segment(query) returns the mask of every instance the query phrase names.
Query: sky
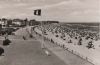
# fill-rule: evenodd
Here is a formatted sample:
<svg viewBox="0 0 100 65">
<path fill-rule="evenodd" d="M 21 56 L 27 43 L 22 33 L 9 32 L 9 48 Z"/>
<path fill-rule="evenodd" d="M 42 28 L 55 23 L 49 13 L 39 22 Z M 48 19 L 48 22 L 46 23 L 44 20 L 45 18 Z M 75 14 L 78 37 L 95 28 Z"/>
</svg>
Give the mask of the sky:
<svg viewBox="0 0 100 65">
<path fill-rule="evenodd" d="M 40 20 L 54 20 L 62 22 L 100 22 L 100 0 L 0 0 L 0 18 L 22 18 L 22 19 L 26 18 Z M 42 15 L 40 16 L 36 16 L 33 14 L 35 9 L 39 9 L 39 7 L 42 11 Z"/>
</svg>

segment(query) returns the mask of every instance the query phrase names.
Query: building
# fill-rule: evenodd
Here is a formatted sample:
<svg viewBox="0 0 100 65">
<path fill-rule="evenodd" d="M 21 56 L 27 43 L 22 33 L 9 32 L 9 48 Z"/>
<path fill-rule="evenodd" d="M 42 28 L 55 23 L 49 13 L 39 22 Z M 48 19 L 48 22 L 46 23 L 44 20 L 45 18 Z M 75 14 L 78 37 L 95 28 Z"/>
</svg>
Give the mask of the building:
<svg viewBox="0 0 100 65">
<path fill-rule="evenodd" d="M 19 19 L 15 19 L 12 21 L 12 25 L 19 26 L 26 26 L 26 21 Z M 28 21 L 27 20 L 27 22 L 28 22 Z"/>
<path fill-rule="evenodd" d="M 3 18 L 1 19 L 0 20 L 0 24 L 2 27 L 2 28 L 6 26 L 7 24 L 7 19 Z"/>
<path fill-rule="evenodd" d="M 29 26 L 39 25 L 40 23 L 40 21 L 37 21 L 33 19 L 34 20 L 30 20 L 29 22 Z"/>
</svg>

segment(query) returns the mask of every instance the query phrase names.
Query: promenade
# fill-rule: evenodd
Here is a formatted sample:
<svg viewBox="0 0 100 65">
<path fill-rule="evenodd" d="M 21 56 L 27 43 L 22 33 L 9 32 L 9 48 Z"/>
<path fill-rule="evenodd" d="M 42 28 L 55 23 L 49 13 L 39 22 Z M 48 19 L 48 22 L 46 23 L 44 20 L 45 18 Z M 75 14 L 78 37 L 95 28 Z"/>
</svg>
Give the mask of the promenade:
<svg viewBox="0 0 100 65">
<path fill-rule="evenodd" d="M 0 40 L 0 44 L 4 49 L 5 51 L 4 56 L 0 56 L 0 65 L 66 65 L 62 60 L 57 57 L 54 53 L 50 52 L 51 54 L 51 56 L 47 56 L 41 48 L 41 43 L 37 40 L 33 38 L 34 39 L 31 39 L 27 37 L 27 40 L 23 40 L 21 36 L 9 36 L 9 39 L 13 42 L 8 46 L 2 46 L 2 42 Z M 2 39 L 4 39 L 3 36 Z"/>
</svg>

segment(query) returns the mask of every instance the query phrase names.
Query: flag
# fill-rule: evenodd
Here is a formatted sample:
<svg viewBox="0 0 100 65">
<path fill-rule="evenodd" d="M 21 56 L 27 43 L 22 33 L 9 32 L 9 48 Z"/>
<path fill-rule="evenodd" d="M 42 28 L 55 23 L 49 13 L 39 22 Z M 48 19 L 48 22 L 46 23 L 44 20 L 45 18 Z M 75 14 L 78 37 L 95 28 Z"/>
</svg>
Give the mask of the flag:
<svg viewBox="0 0 100 65">
<path fill-rule="evenodd" d="M 41 9 L 37 9 L 35 10 L 34 11 L 34 15 L 41 16 Z"/>
</svg>

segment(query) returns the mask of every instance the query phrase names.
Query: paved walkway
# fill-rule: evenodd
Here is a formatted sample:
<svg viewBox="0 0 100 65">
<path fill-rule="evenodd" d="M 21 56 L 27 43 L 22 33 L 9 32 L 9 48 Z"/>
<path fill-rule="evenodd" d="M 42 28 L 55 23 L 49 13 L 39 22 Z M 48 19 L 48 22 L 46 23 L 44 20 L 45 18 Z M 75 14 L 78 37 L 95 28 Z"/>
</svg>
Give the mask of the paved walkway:
<svg viewBox="0 0 100 65">
<path fill-rule="evenodd" d="M 40 42 L 39 42 L 34 39 L 26 40 L 24 41 L 23 39 L 17 40 L 16 39 L 14 40 L 12 40 L 12 42 L 9 46 L 5 47 L 3 47 L 5 50 L 5 56 L 0 57 L 0 65 L 66 65 L 63 61 L 59 59 L 56 55 L 51 52 L 52 55 L 51 56 L 47 56 L 41 48 L 40 46 Z M 13 39 L 13 37 L 11 38 Z"/>
</svg>

